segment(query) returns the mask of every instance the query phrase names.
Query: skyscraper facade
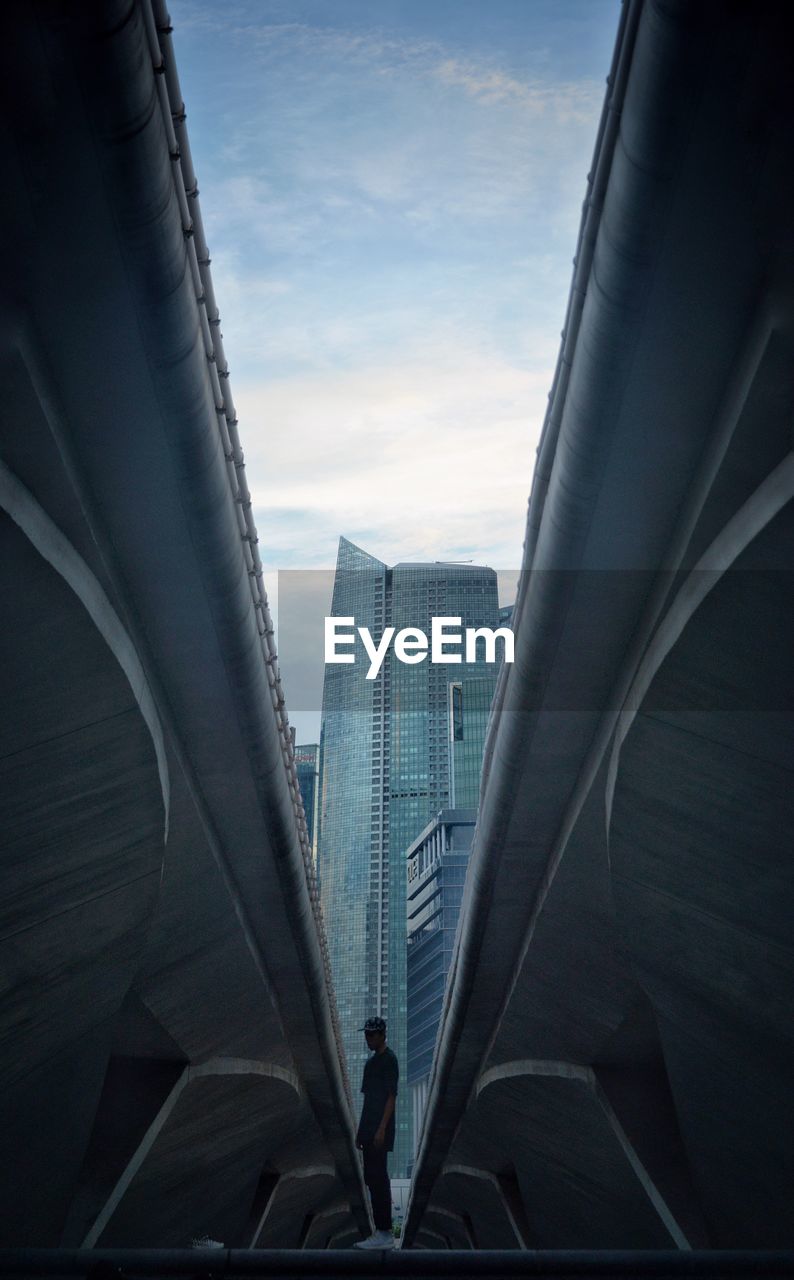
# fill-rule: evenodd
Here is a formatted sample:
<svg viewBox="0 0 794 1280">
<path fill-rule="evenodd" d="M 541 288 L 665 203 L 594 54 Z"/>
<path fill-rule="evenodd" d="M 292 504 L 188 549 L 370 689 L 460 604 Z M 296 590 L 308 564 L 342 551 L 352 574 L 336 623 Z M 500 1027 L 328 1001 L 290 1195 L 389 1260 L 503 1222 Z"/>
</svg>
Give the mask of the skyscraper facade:
<svg viewBox="0 0 794 1280">
<path fill-rule="evenodd" d="M 450 802 L 452 807 L 477 809 L 478 803 L 484 745 L 492 701 L 496 683 L 496 666 L 487 673 L 466 679 L 455 679 L 448 684 L 449 702 Z"/>
<path fill-rule="evenodd" d="M 319 744 L 306 744 L 294 746 L 294 755 L 298 782 L 304 809 L 312 855 L 316 864 L 319 808 Z"/>
<path fill-rule="evenodd" d="M 405 1069 L 407 1058 L 406 890 L 405 851 L 434 815 L 450 804 L 449 683 L 495 674 L 495 665 L 485 664 L 484 653 L 473 663 L 401 663 L 391 647 L 376 680 L 365 679 L 369 664 L 357 642 L 355 663 L 325 666 L 321 738 L 321 804 L 319 864 L 322 899 L 343 1036 L 352 1081 L 355 1088 L 368 1053 L 359 1029 L 368 1015 L 379 1014 L 389 1022 L 389 1040 Z M 391 568 L 341 537 L 333 590 L 332 615 L 355 618 L 355 626 L 366 626 L 377 644 L 386 626 L 416 628 L 430 635 L 432 617 L 460 617 L 462 627 L 498 627 L 497 583 L 494 570 L 465 563 L 399 564 Z M 411 1101 L 406 1090 L 399 1101 L 393 1174 L 403 1175 L 412 1151 Z"/>
<path fill-rule="evenodd" d="M 407 987 L 408 991 L 406 1084 L 411 1097 L 413 1117 L 412 1146 L 415 1157 L 427 1097 L 431 1065 L 451 961 L 477 813 L 475 808 L 452 808 L 440 811 L 406 851 L 407 908 Z"/>
<path fill-rule="evenodd" d="M 413 1118 L 413 1152 L 415 1157 L 428 1090 L 430 1070 L 461 905 L 463 889 L 478 807 L 484 745 L 498 670 L 495 666 L 473 677 L 453 680 L 448 684 L 449 706 L 450 808 L 439 812 L 406 851 L 407 905 L 407 1041 L 406 1081 L 411 1095 Z M 511 622 L 500 609 L 500 625 Z"/>
</svg>

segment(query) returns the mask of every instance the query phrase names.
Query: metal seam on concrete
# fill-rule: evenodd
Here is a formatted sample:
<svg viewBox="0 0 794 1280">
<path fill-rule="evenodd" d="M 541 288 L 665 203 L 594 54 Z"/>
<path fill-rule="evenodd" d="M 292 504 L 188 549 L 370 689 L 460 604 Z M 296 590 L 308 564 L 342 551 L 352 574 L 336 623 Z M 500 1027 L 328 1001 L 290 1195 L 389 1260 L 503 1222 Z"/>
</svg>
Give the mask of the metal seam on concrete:
<svg viewBox="0 0 794 1280">
<path fill-rule="evenodd" d="M 618 721 L 609 766 L 606 791 L 607 837 L 610 829 L 612 807 L 622 746 L 657 672 L 699 607 L 724 574 L 754 539 L 794 497 L 794 452 L 790 452 L 756 489 L 724 527 L 698 561 L 676 595 L 647 650 L 628 693 Z"/>
<path fill-rule="evenodd" d="M 164 844 L 168 836 L 170 796 L 170 782 L 162 727 L 150 688 L 133 643 L 97 578 L 70 542 L 29 491 L 5 463 L 0 460 L 0 505 L 25 535 L 41 556 L 55 569 L 71 588 L 86 610 L 125 674 L 150 734 L 156 757 L 164 809 Z"/>
<path fill-rule="evenodd" d="M 251 1060 L 215 1058 L 197 1066 L 187 1066 L 175 1083 L 120 1177 L 102 1209 L 81 1244 L 81 1248 L 93 1248 L 108 1224 L 152 1148 L 185 1088 L 195 1079 L 231 1075 L 256 1075 L 279 1079 L 293 1088 L 300 1098 L 302 1092 L 297 1076 L 279 1065 Z"/>
<path fill-rule="evenodd" d="M 691 1249 L 691 1245 L 627 1136 L 614 1110 L 600 1085 L 592 1068 L 560 1061 L 526 1059 L 506 1062 L 490 1068 L 479 1078 L 476 1087 L 476 1097 L 490 1085 L 500 1080 L 529 1076 L 575 1080 L 587 1086 L 595 1097 L 644 1192 L 677 1247 L 684 1250 Z"/>
</svg>

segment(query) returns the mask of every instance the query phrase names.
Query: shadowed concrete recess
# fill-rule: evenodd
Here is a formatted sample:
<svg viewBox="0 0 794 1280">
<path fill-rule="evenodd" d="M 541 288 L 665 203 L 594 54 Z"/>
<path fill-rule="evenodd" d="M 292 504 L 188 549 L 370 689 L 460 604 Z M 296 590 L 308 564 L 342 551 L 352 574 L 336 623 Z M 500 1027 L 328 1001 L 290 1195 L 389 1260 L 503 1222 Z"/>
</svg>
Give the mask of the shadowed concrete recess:
<svg viewBox="0 0 794 1280">
<path fill-rule="evenodd" d="M 565 331 L 530 497 L 523 573 L 517 600 L 515 665 L 502 670 L 487 742 L 480 812 L 407 1217 L 406 1242 L 438 1246 L 584 1248 L 783 1247 L 794 1235 L 792 947 L 794 795 L 794 451 L 794 308 L 792 10 L 787 4 L 630 0 L 625 4 L 588 186 Z"/>
<path fill-rule="evenodd" d="M 0 440 L 0 684 L 1 965 L 0 1238 L 5 1245 L 183 1246 L 206 1234 L 232 1247 L 327 1245 L 370 1229 L 326 964 L 267 606 L 165 11 L 144 1 L 98 0 L 77 6 L 21 1 L 8 7 L 2 55 L 4 188 L 0 216 L 5 253 L 0 336 L 3 400 Z"/>
</svg>

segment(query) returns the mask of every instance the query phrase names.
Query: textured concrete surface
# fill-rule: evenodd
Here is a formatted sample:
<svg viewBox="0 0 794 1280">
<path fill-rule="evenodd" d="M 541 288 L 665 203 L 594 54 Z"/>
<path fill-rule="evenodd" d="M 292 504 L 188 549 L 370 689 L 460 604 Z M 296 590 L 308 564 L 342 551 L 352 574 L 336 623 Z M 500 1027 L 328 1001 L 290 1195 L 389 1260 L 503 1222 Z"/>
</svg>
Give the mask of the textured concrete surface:
<svg viewBox="0 0 794 1280">
<path fill-rule="evenodd" d="M 516 1183 L 504 1175 L 498 1176 L 486 1170 L 484 1159 L 476 1152 L 477 1165 L 448 1163 L 436 1185 L 432 1205 L 435 1211 L 442 1207 L 460 1215 L 468 1238 L 477 1249 L 514 1249 L 523 1247 L 528 1233 L 519 1213 L 519 1220 L 514 1216 Z"/>
<path fill-rule="evenodd" d="M 232 489 L 142 4 L 89 3 L 70 10 L 44 1 L 11 5 L 3 51 L 5 180 L 0 222 L 9 265 L 0 290 L 0 367 L 4 388 L 0 444 L 0 585 L 4 609 L 0 643 L 0 801 L 1 1127 L 11 1153 L 0 1169 L 0 1237 L 5 1245 L 184 1245 L 204 1233 L 244 1248 L 266 1233 L 270 1245 L 298 1244 L 292 1215 L 274 1210 L 292 1186 L 301 1230 L 335 1205 L 334 1229 L 354 1237 L 368 1228 L 368 1211 L 295 819 L 249 582 L 246 546 Z M 326 1170 L 320 1178 L 289 1179 L 297 1165 Z"/>
<path fill-rule="evenodd" d="M 444 1234 L 431 1206 L 443 1200 L 450 1165 L 467 1166 L 513 1190 L 513 1238 L 532 1247 L 778 1247 L 792 1239 L 792 963 L 792 738 L 794 318 L 792 208 L 791 9 L 680 3 L 628 3 L 593 169 L 563 347 L 530 501 L 524 574 L 515 614 L 516 662 L 502 677 L 487 749 L 480 818 L 406 1226 L 408 1244 Z M 479 1201 L 470 1214 L 478 1241 L 500 1221 L 492 1202 Z"/>
</svg>

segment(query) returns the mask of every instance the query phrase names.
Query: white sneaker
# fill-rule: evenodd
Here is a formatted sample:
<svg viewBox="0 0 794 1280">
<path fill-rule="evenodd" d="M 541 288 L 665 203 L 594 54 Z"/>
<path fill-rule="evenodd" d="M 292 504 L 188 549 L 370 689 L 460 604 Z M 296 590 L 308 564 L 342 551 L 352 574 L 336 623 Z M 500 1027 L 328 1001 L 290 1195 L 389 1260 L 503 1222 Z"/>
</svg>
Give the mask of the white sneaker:
<svg viewBox="0 0 794 1280">
<path fill-rule="evenodd" d="M 382 1230 L 376 1230 L 370 1237 L 365 1240 L 357 1242 L 354 1247 L 361 1249 L 392 1249 L 394 1246 L 394 1239 L 393 1235 L 390 1231 Z"/>
</svg>

